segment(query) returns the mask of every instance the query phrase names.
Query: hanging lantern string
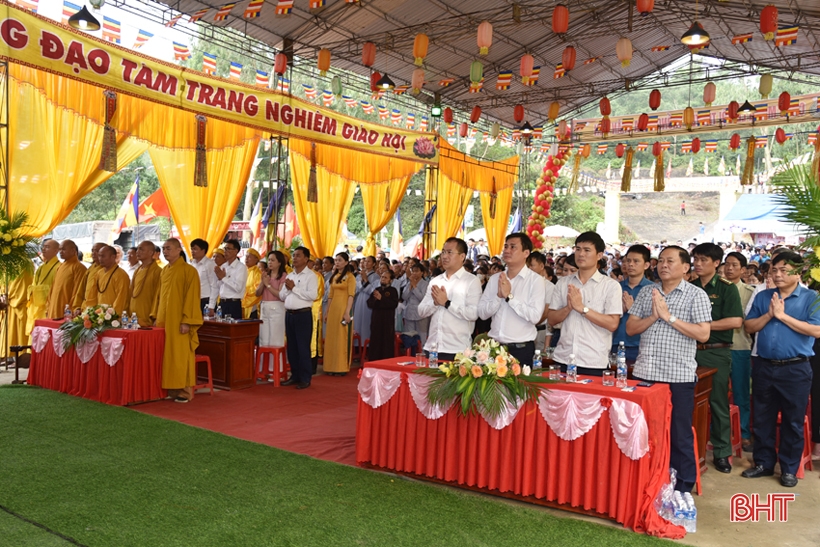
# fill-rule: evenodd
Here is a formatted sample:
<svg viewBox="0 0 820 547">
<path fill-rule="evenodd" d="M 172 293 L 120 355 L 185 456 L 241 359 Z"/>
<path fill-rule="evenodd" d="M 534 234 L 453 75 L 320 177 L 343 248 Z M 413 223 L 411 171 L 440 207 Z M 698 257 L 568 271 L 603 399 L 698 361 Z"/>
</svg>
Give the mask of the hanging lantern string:
<svg viewBox="0 0 820 547">
<path fill-rule="evenodd" d="M 641 140 L 645 141 L 650 140 L 661 140 L 665 135 L 642 135 L 644 136 L 626 137 L 622 137 L 619 139 L 609 139 L 606 141 L 611 142 L 615 140 Z M 793 137 L 797 137 L 803 135 L 808 135 L 808 136 L 817 134 L 820 135 L 820 131 L 816 130 L 807 130 L 801 131 L 792 132 Z M 731 137 L 727 138 L 706 139 L 712 142 L 729 142 Z M 580 146 L 584 144 L 589 144 L 585 141 L 575 141 L 572 145 Z M 601 143 L 601 141 L 588 141 L 591 143 Z M 772 137 L 775 135 L 758 135 L 761 136 Z M 738 132 L 738 128 L 733 128 L 733 132 Z M 743 131 L 747 128 L 739 129 L 739 131 Z M 725 132 L 731 131 L 727 129 L 723 131 Z M 684 135 L 675 135 L 679 137 Z"/>
</svg>

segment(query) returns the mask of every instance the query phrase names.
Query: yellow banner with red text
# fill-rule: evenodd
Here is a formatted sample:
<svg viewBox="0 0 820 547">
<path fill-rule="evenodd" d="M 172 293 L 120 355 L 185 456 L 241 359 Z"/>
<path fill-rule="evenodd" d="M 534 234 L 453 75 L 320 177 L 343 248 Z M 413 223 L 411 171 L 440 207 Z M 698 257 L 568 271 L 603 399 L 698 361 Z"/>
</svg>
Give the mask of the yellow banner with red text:
<svg viewBox="0 0 820 547">
<path fill-rule="evenodd" d="M 97 86 L 159 103 L 280 135 L 418 162 L 438 163 L 438 136 L 433 133 L 424 133 L 363 121 L 273 90 L 214 77 L 141 55 L 56 23 L 0 0 L 0 57 Z"/>
</svg>

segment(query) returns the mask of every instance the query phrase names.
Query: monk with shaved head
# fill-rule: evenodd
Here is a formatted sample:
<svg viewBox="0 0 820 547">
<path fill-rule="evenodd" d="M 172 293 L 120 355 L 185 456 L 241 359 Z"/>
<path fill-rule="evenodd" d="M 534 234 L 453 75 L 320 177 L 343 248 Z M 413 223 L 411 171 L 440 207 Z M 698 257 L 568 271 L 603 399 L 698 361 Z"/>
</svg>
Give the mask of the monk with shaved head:
<svg viewBox="0 0 820 547">
<path fill-rule="evenodd" d="M 130 292 L 130 302 L 129 309 L 131 313 L 136 313 L 140 327 L 148 327 L 154 324 L 150 316 L 156 300 L 159 294 L 161 269 L 154 259 L 154 243 L 144 240 L 137 248 L 137 256 L 141 264 L 135 272 L 131 281 Z"/>
<path fill-rule="evenodd" d="M 159 295 L 152 313 L 156 326 L 165 328 L 165 340 L 163 360 L 162 388 L 168 390 L 168 395 L 179 403 L 188 403 L 194 396 L 193 386 L 196 384 L 195 351 L 199 344 L 197 332 L 203 321 L 200 305 L 200 281 L 198 272 L 194 267 L 186 263 L 182 255 L 182 246 L 178 240 L 173 238 L 163 242 L 162 251 L 167 264 L 162 270 Z"/>
<path fill-rule="evenodd" d="M 130 280 L 126 272 L 118 266 L 115 249 L 108 245 L 102 245 L 97 254 L 100 268 L 92 284 L 89 297 L 83 304 L 83 308 L 104 304 L 112 306 L 118 316 L 124 311 L 128 312 Z"/>
<path fill-rule="evenodd" d="M 30 336 L 35 320 L 46 318 L 48 297 L 56 275 L 56 271 L 60 264 L 57 255 L 59 248 L 59 243 L 51 238 L 42 242 L 41 253 L 43 264 L 35 271 L 33 282 L 29 289 L 29 300 L 27 320 L 26 334 Z"/>
<path fill-rule="evenodd" d="M 63 262 L 57 269 L 54 281 L 48 298 L 47 317 L 56 319 L 64 317 L 66 305 L 73 311 L 73 303 L 78 292 L 83 288 L 87 269 L 78 259 L 78 247 L 73 241 L 66 239 L 59 245 L 59 255 Z"/>
<path fill-rule="evenodd" d="M 102 242 L 97 242 L 92 246 L 91 253 L 92 260 L 91 265 L 87 270 L 81 287 L 75 296 L 73 308 L 77 309 L 81 308 L 86 300 L 89 300 L 94 287 L 93 282 L 100 270 L 100 265 L 98 256 L 99 250 L 106 244 Z"/>
</svg>

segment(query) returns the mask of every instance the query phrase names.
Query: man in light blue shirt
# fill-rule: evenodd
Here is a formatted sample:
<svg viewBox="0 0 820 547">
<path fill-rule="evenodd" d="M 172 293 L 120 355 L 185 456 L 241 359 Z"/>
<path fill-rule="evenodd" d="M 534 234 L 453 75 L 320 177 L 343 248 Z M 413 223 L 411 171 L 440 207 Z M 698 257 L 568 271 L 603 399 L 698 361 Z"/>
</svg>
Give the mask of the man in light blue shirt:
<svg viewBox="0 0 820 547">
<path fill-rule="evenodd" d="M 651 255 L 648 248 L 642 245 L 633 245 L 627 251 L 622 261 L 621 269 L 626 278 L 620 284 L 622 289 L 623 313 L 618 326 L 612 337 L 612 351 L 616 352 L 621 341 L 625 343 L 627 364 L 633 364 L 637 358 L 640 342 L 640 335 L 630 336 L 626 334 L 626 325 L 628 318 L 628 312 L 641 289 L 653 283 L 644 274 L 650 266 Z"/>
</svg>

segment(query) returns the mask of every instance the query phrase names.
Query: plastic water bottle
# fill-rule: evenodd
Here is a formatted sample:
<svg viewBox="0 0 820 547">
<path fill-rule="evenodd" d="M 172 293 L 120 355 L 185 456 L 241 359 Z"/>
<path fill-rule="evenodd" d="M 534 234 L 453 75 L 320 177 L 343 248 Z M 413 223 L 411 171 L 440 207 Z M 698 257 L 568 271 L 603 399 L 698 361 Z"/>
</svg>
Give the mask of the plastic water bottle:
<svg viewBox="0 0 820 547">
<path fill-rule="evenodd" d="M 626 355 L 624 342 L 620 340 L 617 351 L 617 362 L 616 385 L 619 388 L 623 388 L 627 387 L 627 374 Z"/>
<path fill-rule="evenodd" d="M 686 518 L 684 524 L 685 529 L 687 533 L 695 533 L 697 529 L 697 511 L 692 494 L 690 492 L 686 492 L 683 497 L 686 508 Z"/>
<path fill-rule="evenodd" d="M 207 305 L 206 304 L 203 308 L 202 312 L 203 320 L 206 320 L 208 316 L 208 309 L 209 309 Z"/>
<path fill-rule="evenodd" d="M 573 383 L 577 382 L 577 365 L 575 361 L 575 355 L 571 353 L 570 358 L 570 362 L 567 367 L 566 378 L 567 383 Z"/>
<path fill-rule="evenodd" d="M 67 321 L 71 321 L 72 317 L 72 313 L 69 305 L 67 304 L 64 309 L 64 319 Z"/>
<path fill-rule="evenodd" d="M 139 329 L 139 325 L 138 318 L 136 313 L 133 313 L 131 317 L 130 325 L 132 330 L 137 330 Z"/>
<path fill-rule="evenodd" d="M 432 349 L 429 353 L 428 360 L 428 368 L 438 368 L 438 357 L 437 344 L 434 344 Z"/>
<path fill-rule="evenodd" d="M 216 321 L 221 323 L 223 319 L 223 315 L 221 305 L 218 305 L 216 309 Z"/>
<path fill-rule="evenodd" d="M 536 349 L 533 358 L 532 369 L 533 371 L 537 371 L 541 370 L 542 366 L 542 362 L 541 351 Z"/>
<path fill-rule="evenodd" d="M 123 311 L 120 320 L 121 326 L 120 328 L 128 330 L 130 330 L 130 325 L 128 316 L 126 311 Z"/>
<path fill-rule="evenodd" d="M 674 514 L 673 523 L 680 526 L 684 526 L 686 515 L 686 509 L 683 497 L 680 491 L 675 491 L 673 500 Z"/>
</svg>

